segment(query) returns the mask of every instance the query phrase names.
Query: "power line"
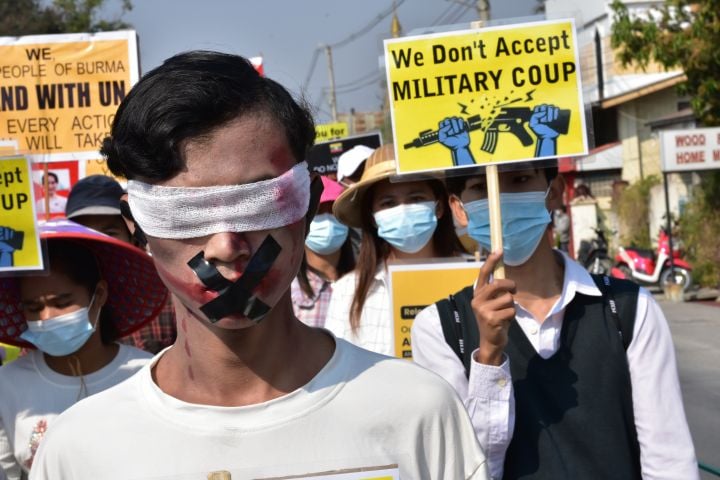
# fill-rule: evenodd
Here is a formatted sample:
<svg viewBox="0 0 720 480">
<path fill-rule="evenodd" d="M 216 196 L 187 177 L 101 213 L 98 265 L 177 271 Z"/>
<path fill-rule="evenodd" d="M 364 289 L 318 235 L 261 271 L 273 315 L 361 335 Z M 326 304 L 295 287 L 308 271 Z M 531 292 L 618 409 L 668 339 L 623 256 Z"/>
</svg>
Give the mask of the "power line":
<svg viewBox="0 0 720 480">
<path fill-rule="evenodd" d="M 332 44 L 329 44 L 330 48 L 338 48 L 348 44 L 370 31 L 389 15 L 393 13 L 394 10 L 405 2 L 405 0 L 398 0 L 391 5 L 391 6 L 377 14 L 375 18 L 368 24 L 364 27 L 340 41 Z M 310 81 L 314 72 L 321 50 L 325 48 L 325 45 L 321 45 L 316 48 L 313 54 L 303 87 L 306 88 Z"/>
</svg>

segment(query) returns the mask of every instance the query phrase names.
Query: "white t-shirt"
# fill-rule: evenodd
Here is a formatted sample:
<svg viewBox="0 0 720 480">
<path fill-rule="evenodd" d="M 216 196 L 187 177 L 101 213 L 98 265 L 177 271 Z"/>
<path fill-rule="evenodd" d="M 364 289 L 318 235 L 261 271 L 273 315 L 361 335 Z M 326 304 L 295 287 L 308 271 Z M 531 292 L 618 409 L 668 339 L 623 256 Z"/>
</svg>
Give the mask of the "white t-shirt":
<svg viewBox="0 0 720 480">
<path fill-rule="evenodd" d="M 353 333 L 350 323 L 350 310 L 355 293 L 357 277 L 357 271 L 353 271 L 347 274 L 333 284 L 333 290 L 324 327 L 329 330 L 335 335 L 365 349 L 386 355 L 394 356 L 393 333 L 393 321 L 390 308 L 390 300 L 387 285 L 387 274 L 385 268 L 379 267 L 369 289 L 361 314 L 359 328 Z"/>
<path fill-rule="evenodd" d="M 384 478 L 457 480 L 488 478 L 485 458 L 476 440 L 468 415 L 456 394 L 449 385 L 434 374 L 409 362 L 371 353 L 338 339 L 333 357 L 309 383 L 297 390 L 274 400 L 244 407 L 222 407 L 186 403 L 164 393 L 152 380 L 152 365 L 146 366 L 131 380 L 81 402 L 66 412 L 55 424 L 39 450 L 31 476 L 33 480 L 75 480 L 206 479 L 211 472 L 229 471 L 233 480 L 272 478 L 314 478 L 313 474 L 349 469 L 381 467 L 395 471 L 397 476 Z M 373 478 L 369 471 L 361 476 L 352 478 Z M 322 480 L 338 478 L 330 474 Z"/>
<path fill-rule="evenodd" d="M 0 470 L 5 470 L 8 480 L 26 478 L 36 451 L 46 431 L 54 422 L 57 416 L 77 402 L 81 391 L 80 377 L 63 375 L 51 369 L 45 361 L 43 352 L 32 350 L 26 355 L 0 368 Z M 119 351 L 113 360 L 100 370 L 84 376 L 87 395 L 92 395 L 111 387 L 129 378 L 151 359 L 150 353 L 128 346 L 120 345 Z"/>
</svg>

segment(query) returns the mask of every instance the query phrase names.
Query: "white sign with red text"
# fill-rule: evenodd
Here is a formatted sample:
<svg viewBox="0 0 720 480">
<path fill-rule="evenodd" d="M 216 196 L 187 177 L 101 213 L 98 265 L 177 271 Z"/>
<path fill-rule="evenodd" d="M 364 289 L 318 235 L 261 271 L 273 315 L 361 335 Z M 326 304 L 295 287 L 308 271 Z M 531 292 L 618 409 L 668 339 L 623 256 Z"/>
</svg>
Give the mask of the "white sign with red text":
<svg viewBox="0 0 720 480">
<path fill-rule="evenodd" d="M 720 127 L 714 128 L 703 128 L 683 130 L 670 130 L 661 132 L 661 147 L 662 171 L 668 172 L 720 169 Z"/>
</svg>

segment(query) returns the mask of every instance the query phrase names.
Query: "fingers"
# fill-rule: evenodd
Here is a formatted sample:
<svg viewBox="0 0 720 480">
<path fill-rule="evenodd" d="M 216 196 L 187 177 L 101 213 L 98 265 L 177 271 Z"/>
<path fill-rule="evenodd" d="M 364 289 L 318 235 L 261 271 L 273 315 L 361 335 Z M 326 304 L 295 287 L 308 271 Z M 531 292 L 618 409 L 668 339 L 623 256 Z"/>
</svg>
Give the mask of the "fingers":
<svg viewBox="0 0 720 480">
<path fill-rule="evenodd" d="M 483 265 L 480 269 L 476 284 L 475 290 L 476 294 L 478 290 L 489 283 L 490 276 L 495 269 L 498 264 L 501 260 L 502 256 L 502 250 L 497 252 L 492 252 L 487 258 Z"/>
</svg>

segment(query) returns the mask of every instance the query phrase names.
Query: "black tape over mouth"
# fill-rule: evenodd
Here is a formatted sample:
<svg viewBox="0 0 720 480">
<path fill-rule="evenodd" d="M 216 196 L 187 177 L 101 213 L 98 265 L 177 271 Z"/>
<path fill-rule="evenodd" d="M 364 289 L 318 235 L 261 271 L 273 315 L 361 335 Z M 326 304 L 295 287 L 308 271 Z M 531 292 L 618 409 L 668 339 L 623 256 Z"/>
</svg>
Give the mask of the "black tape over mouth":
<svg viewBox="0 0 720 480">
<path fill-rule="evenodd" d="M 259 323 L 271 308 L 256 297 L 252 292 L 267 274 L 282 249 L 275 239 L 268 235 L 255 253 L 250 259 L 242 275 L 235 283 L 224 278 L 214 265 L 204 258 L 204 251 L 200 252 L 188 262 L 188 266 L 193 270 L 204 285 L 209 289 L 219 291 L 219 296 L 199 308 L 213 324 L 225 317 L 235 314 L 241 314 L 254 321 Z"/>
</svg>

